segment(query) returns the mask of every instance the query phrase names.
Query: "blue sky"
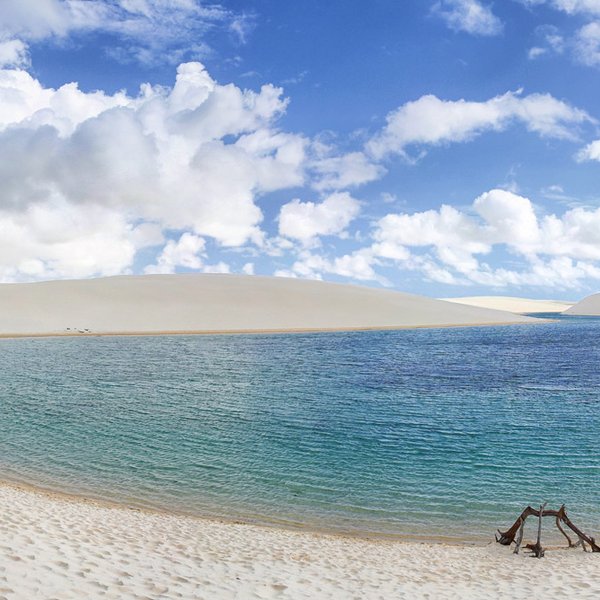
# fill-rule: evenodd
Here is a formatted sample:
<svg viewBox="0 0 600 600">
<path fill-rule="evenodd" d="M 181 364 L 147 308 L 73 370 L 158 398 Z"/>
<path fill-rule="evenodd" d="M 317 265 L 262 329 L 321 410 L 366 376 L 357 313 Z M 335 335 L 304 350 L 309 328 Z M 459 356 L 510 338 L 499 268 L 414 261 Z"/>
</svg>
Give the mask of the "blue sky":
<svg viewBox="0 0 600 600">
<path fill-rule="evenodd" d="M 600 110 L 600 0 L 404 0 L 282 2 L 274 0 L 228 1 L 211 5 L 193 0 L 6 0 L 0 8 L 0 270 L 3 282 L 136 273 L 210 271 L 319 278 L 380 286 L 437 296 L 495 294 L 577 298 L 600 288 Z"/>
</svg>

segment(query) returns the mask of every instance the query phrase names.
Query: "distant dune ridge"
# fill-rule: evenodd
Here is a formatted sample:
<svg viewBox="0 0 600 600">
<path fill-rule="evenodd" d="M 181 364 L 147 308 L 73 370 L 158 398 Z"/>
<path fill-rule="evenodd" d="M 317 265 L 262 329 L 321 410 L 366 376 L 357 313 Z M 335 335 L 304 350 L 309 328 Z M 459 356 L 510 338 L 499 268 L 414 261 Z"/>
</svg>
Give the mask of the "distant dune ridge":
<svg viewBox="0 0 600 600">
<path fill-rule="evenodd" d="M 72 280 L 0 285 L 0 336 L 103 333 L 230 332 L 362 329 L 479 325 L 535 322 L 529 318 L 500 311 L 463 305 L 394 291 L 300 279 L 217 274 L 121 276 L 86 280 Z"/>
<path fill-rule="evenodd" d="M 596 293 L 585 298 L 565 312 L 567 313 L 565 314 L 587 316 L 600 316 L 600 293 Z"/>
<path fill-rule="evenodd" d="M 535 313 L 560 313 L 565 311 L 572 307 L 575 302 L 571 302 L 552 300 L 544 300 L 515 297 L 501 296 L 475 296 L 471 297 L 449 298 L 443 298 L 449 302 L 453 302 L 467 305 L 506 311 L 518 314 Z"/>
</svg>

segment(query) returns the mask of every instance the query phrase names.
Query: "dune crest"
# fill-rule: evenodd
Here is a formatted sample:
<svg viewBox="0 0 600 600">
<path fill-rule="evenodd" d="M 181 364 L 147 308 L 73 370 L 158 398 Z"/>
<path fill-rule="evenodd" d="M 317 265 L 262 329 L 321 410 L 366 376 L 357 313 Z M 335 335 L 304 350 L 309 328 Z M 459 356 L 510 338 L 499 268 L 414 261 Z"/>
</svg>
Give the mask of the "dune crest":
<svg viewBox="0 0 600 600">
<path fill-rule="evenodd" d="M 566 311 L 566 314 L 585 316 L 600 316 L 600 293 L 596 293 L 585 298 Z"/>
<path fill-rule="evenodd" d="M 462 305 L 410 294 L 366 287 L 307 280 L 252 276 L 211 274 L 122 276 L 87 280 L 72 280 L 0 285 L 0 335 L 36 335 L 104 333 L 176 333 L 330 330 L 346 330 L 503 324 L 535 322 L 531 319 L 505 312 Z"/>
<path fill-rule="evenodd" d="M 445 301 L 484 308 L 507 311 L 515 314 L 538 313 L 561 313 L 572 307 L 574 303 L 570 302 L 556 300 L 520 298 L 521 297 L 495 296 L 473 296 L 471 297 L 444 298 Z"/>
</svg>

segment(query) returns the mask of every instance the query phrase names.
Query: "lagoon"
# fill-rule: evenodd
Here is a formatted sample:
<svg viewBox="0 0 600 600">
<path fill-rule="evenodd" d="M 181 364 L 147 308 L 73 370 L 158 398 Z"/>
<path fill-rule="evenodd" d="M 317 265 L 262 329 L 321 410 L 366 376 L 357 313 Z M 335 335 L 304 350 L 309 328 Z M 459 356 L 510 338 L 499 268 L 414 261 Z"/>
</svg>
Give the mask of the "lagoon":
<svg viewBox="0 0 600 600">
<path fill-rule="evenodd" d="M 600 318 L 562 318 L 555 322 L 533 325 L 343 333 L 256 335 L 44 338 L 0 341 L 0 478 L 59 491 L 143 507 L 201 516 L 357 534 L 472 540 L 490 538 L 495 528 L 511 522 L 528 503 L 568 504 L 572 519 L 591 531 L 600 531 L 600 456 L 596 450 L 600 419 Z"/>
</svg>

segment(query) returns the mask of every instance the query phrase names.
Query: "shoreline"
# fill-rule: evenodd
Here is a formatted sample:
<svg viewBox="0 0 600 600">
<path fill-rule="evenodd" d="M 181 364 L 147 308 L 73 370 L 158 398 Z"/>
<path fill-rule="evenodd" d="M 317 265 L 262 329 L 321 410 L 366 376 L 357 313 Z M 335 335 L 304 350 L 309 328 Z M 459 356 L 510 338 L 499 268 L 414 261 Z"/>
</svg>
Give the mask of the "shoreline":
<svg viewBox="0 0 600 600">
<path fill-rule="evenodd" d="M 534 321 L 525 322 L 521 321 L 462 324 L 407 325 L 393 326 L 368 326 L 321 328 L 241 329 L 195 330 L 167 330 L 145 331 L 94 331 L 80 332 L 76 331 L 44 332 L 26 332 L 0 333 L 0 339 L 70 338 L 117 337 L 152 337 L 175 336 L 212 336 L 235 335 L 275 335 L 298 334 L 339 333 L 397 331 L 427 329 L 438 329 L 469 328 L 534 325 L 546 323 L 557 322 L 559 319 L 541 318 L 535 317 Z"/>
<path fill-rule="evenodd" d="M 231 518 L 188 513 L 184 511 L 170 510 L 154 506 L 138 504 L 134 501 L 121 501 L 67 491 L 62 491 L 22 481 L 1 478 L 0 483 L 0 490 L 7 489 L 57 501 L 118 511 L 141 513 L 153 516 L 182 519 L 200 523 L 254 527 L 270 531 L 294 532 L 307 535 L 322 536 L 350 540 L 379 543 L 404 544 L 408 543 L 440 545 L 458 547 L 483 547 L 493 542 L 493 532 L 488 536 L 459 537 L 455 536 L 405 534 L 342 531 L 336 528 L 319 528 L 297 522 L 278 520 L 259 519 L 236 517 Z"/>
<path fill-rule="evenodd" d="M 0 484 L 0 597 L 12 600 L 27 598 L 56 598 L 62 600 L 109 598 L 122 600 L 163 599 L 210 600 L 283 598 L 289 600 L 364 598 L 372 600 L 395 598 L 402 600 L 511 597 L 519 600 L 572 598 L 591 599 L 600 595 L 600 556 L 578 550 L 549 550 L 542 560 L 531 560 L 526 554 L 514 555 L 511 549 L 492 542 L 485 545 L 470 546 L 361 539 L 232 523 L 223 523 L 136 510 L 108 508 L 98 503 L 73 501 Z"/>
</svg>

